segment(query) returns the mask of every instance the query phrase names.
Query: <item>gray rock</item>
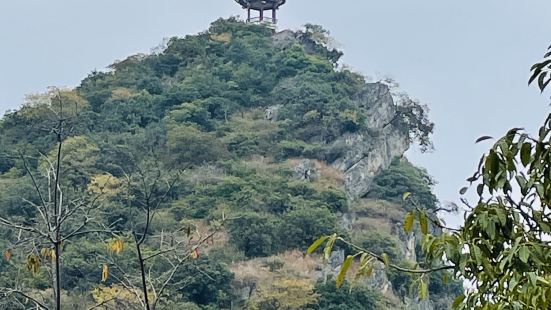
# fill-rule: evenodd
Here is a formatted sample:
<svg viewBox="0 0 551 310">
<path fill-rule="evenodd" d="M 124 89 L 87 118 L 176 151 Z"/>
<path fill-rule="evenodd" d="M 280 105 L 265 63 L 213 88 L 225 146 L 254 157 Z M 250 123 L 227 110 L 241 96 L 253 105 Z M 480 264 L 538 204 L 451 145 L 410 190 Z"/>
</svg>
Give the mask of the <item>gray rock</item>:
<svg viewBox="0 0 551 310">
<path fill-rule="evenodd" d="M 362 92 L 358 94 L 356 100 L 359 106 L 363 107 L 368 110 L 368 117 L 366 121 L 367 127 L 381 129 L 391 121 L 394 117 L 396 112 L 393 98 L 387 85 L 380 83 L 367 83 Z"/>
<path fill-rule="evenodd" d="M 380 83 L 365 84 L 364 91 L 357 96 L 357 104 L 369 110 L 366 122 L 367 130 L 360 132 L 346 134 L 334 141 L 330 148 L 342 151 L 330 165 L 344 172 L 345 186 L 350 197 L 355 199 L 365 196 L 369 191 L 375 176 L 390 165 L 393 158 L 402 156 L 409 147 L 409 138 L 407 134 L 400 131 L 391 124 L 396 112 L 394 102 L 388 86 Z"/>
<path fill-rule="evenodd" d="M 434 305 L 432 301 L 428 299 L 426 300 L 421 300 L 418 298 L 413 299 L 411 298 L 406 297 L 404 301 L 406 305 L 406 308 L 412 310 L 435 310 Z"/>
<path fill-rule="evenodd" d="M 273 121 L 277 121 L 278 113 L 282 106 L 283 105 L 277 104 L 279 105 L 275 105 L 267 107 L 265 111 L 265 118 L 268 120 Z"/>
<path fill-rule="evenodd" d="M 251 278 L 246 278 L 241 281 L 234 281 L 233 286 L 236 292 L 236 295 L 239 296 L 239 300 L 248 300 L 252 298 L 256 293 L 257 287 L 257 279 Z"/>
<path fill-rule="evenodd" d="M 314 161 L 309 159 L 302 159 L 295 167 L 295 169 L 296 177 L 303 180 L 314 181 L 318 179 L 320 175 L 320 171 L 317 169 Z"/>
<path fill-rule="evenodd" d="M 345 257 L 345 253 L 344 250 L 338 250 L 332 252 L 329 259 L 329 264 L 333 270 L 340 268 L 340 267 L 344 261 Z"/>
<path fill-rule="evenodd" d="M 417 261 L 415 249 L 417 241 L 416 236 L 412 233 L 407 233 L 405 232 L 401 223 L 395 223 L 392 233 L 400 239 L 399 249 L 398 249 L 405 260 L 412 261 Z"/>
<path fill-rule="evenodd" d="M 389 280 L 383 263 L 377 262 L 374 266 L 373 274 L 369 277 L 363 280 L 365 285 L 373 290 L 377 290 L 383 294 L 392 293 L 392 284 Z"/>
<path fill-rule="evenodd" d="M 325 282 L 330 278 L 335 278 L 339 272 L 340 268 L 344 261 L 345 257 L 345 253 L 343 249 L 339 249 L 331 252 L 329 259 L 325 264 L 321 265 L 319 270 L 317 270 L 317 274 L 318 280 Z"/>
<path fill-rule="evenodd" d="M 294 32 L 290 30 L 284 30 L 277 33 L 273 36 L 273 42 L 276 47 L 284 49 L 298 42 L 295 32 Z"/>
</svg>

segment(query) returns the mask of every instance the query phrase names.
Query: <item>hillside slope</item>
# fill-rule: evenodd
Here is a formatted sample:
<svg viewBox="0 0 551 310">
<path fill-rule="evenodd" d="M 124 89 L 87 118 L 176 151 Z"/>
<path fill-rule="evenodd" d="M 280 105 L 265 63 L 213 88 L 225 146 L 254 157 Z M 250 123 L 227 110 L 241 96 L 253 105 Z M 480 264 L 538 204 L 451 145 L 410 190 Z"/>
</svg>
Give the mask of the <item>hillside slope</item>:
<svg viewBox="0 0 551 310">
<path fill-rule="evenodd" d="M 103 301 L 115 308 L 141 308 L 132 295 L 140 291 L 139 268 L 132 242 L 141 238 L 136 232 L 146 227 L 146 253 L 165 252 L 176 244 L 192 244 L 192 239 L 215 233 L 207 242 L 194 244 L 192 256 L 179 264 L 158 304 L 161 309 L 412 309 L 446 309 L 449 295 L 461 287 L 457 284 L 443 285 L 439 274 L 431 282 L 431 302 L 418 302 L 409 288 L 413 280 L 407 276 L 377 270 L 373 278 L 350 289 L 336 290 L 331 279 L 341 263 L 347 248 L 334 251 L 328 264 L 316 256 L 304 257 L 305 248 L 321 235 L 338 232 L 349 235 L 353 240 L 406 266 L 421 258 L 415 236 L 402 233 L 401 222 L 408 207 L 401 204 L 402 193 L 411 192 L 427 208 L 436 208 L 438 203 L 431 191 L 433 181 L 424 170 L 411 165 L 403 156 L 412 142 L 428 148 L 433 127 L 423 106 L 405 96 L 396 98 L 385 83 L 366 83 L 363 77 L 338 65 L 342 53 L 327 47 L 328 33 L 320 27 L 310 25 L 300 31 L 274 33 L 269 29 L 231 19 L 215 21 L 206 32 L 170 40 L 163 52 L 149 55 L 135 55 L 111 65 L 107 71 L 90 73 L 77 88 L 31 96 L 19 110 L 7 114 L 0 122 L 0 208 L 3 218 L 39 227 L 41 213 L 35 207 L 43 198 L 36 191 L 51 191 L 51 169 L 56 159 L 58 137 L 62 142 L 60 183 L 65 201 L 93 201 L 95 206 L 74 222 L 68 219 L 63 228 L 72 232 L 84 218 L 94 233 L 78 235 L 64 243 L 62 253 L 64 302 L 81 310 Z M 2 286 L 19 288 L 40 300 L 51 285 L 47 242 L 27 238 L 12 227 L 3 227 L 1 243 L 8 253 L 0 266 Z M 152 255 L 148 276 L 151 293 L 157 297 L 156 281 L 170 273 L 171 258 Z M 151 201 L 158 201 L 151 221 L 144 220 L 144 211 Z M 124 251 L 107 251 L 115 239 L 125 243 Z M 24 268 L 35 257 L 40 268 Z M 17 309 L 21 305 L 7 299 L 5 306 Z M 174 184 L 166 181 L 177 174 Z"/>
</svg>

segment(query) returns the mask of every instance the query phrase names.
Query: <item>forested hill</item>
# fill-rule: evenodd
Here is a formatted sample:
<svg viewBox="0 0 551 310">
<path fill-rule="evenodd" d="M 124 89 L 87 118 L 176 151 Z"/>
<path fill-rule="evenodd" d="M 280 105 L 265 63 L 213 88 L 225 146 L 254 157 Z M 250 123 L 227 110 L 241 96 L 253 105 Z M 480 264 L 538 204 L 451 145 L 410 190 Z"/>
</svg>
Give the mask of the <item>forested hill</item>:
<svg viewBox="0 0 551 310">
<path fill-rule="evenodd" d="M 341 52 L 330 47 L 330 37 L 321 27 L 309 25 L 302 30 L 276 33 L 265 27 L 230 19 L 215 21 L 205 33 L 171 39 L 161 53 L 131 56 L 85 78 L 78 87 L 31 95 L 19 110 L 7 113 L 0 122 L 0 220 L 4 258 L 0 264 L 0 292 L 10 298 L 1 299 L 4 308 L 19 309 L 32 302 L 25 295 L 46 305 L 51 304 L 55 256 L 51 243 L 57 216 L 62 237 L 59 242 L 62 298 L 68 309 L 86 309 L 99 303 L 115 309 L 144 309 L 144 302 L 160 309 L 397 309 L 404 307 L 426 309 L 446 309 L 452 292 L 462 289 L 460 284 L 443 285 L 441 275 L 431 275 L 431 301 L 419 302 L 410 288 L 414 278 L 377 269 L 371 280 L 355 284 L 354 288 L 337 290 L 331 280 L 348 248 L 335 251 L 327 263 L 316 255 L 304 257 L 306 247 L 321 235 L 339 232 L 380 254 L 385 253 L 397 264 L 410 265 L 422 259 L 416 237 L 402 232 L 401 219 L 410 206 L 402 204 L 402 194 L 409 191 L 424 207 L 435 209 L 439 203 L 430 190 L 434 182 L 425 171 L 412 165 L 402 156 L 412 142 L 429 149 L 433 126 L 422 105 L 383 83 L 366 83 L 363 76 L 345 69 L 340 62 Z M 144 295 L 142 276 L 148 290 Z"/>
</svg>

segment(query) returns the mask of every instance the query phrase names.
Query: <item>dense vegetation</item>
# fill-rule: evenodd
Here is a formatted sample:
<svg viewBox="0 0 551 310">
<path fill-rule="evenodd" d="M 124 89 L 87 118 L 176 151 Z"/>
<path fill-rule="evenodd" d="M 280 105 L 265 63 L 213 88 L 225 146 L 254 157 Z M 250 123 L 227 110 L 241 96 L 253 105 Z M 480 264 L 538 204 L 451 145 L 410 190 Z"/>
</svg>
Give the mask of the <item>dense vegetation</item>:
<svg viewBox="0 0 551 310">
<path fill-rule="evenodd" d="M 355 103 L 355 97 L 365 84 L 362 76 L 339 67 L 340 52 L 326 48 L 322 41 L 328 34 L 320 27 L 308 26 L 288 40 L 276 40 L 271 30 L 231 19 L 215 21 L 207 32 L 171 39 L 163 52 L 149 55 L 135 55 L 111 65 L 108 71 L 90 73 L 75 90 L 56 90 L 30 97 L 19 110 L 7 113 L 0 121 L 0 208 L 2 225 L 0 245 L 5 251 L 0 267 L 0 279 L 3 306 L 14 309 L 23 308 L 35 300 L 49 307 L 52 281 L 56 256 L 61 255 L 61 298 L 64 304 L 79 307 L 98 303 L 115 308 L 142 308 L 147 301 L 140 289 L 140 271 L 150 282 L 144 285 L 154 298 L 148 302 L 168 309 L 229 309 L 236 300 L 251 308 L 298 309 L 376 309 L 385 303 L 379 293 L 362 286 L 346 292 L 336 290 L 334 285 L 314 282 L 304 286 L 303 279 L 284 279 L 273 283 L 274 287 L 249 303 L 241 301 L 235 288 L 235 263 L 281 254 L 294 248 L 303 251 L 319 236 L 343 230 L 338 220 L 351 204 L 338 177 L 310 181 L 296 176 L 292 158 L 307 157 L 328 165 L 337 154 L 326 146 L 344 133 L 365 130 L 366 109 Z M 414 192 L 427 208 L 435 208 L 438 202 L 431 192 L 432 181 L 424 171 L 398 158 L 389 169 L 378 177 L 369 198 L 384 200 L 399 205 L 403 191 Z M 419 104 L 409 102 L 398 109 L 396 124 L 407 135 L 427 146 L 432 128 Z M 55 243 L 59 252 L 43 237 L 55 230 L 50 219 L 40 222 L 51 206 L 61 206 L 61 201 L 67 205 L 66 218 L 59 226 L 70 238 Z M 377 243 L 381 250 L 398 257 L 397 245 L 377 235 L 365 236 L 366 245 Z M 280 105 L 277 120 L 266 119 L 265 108 Z M 398 294 L 410 295 L 405 289 Z"/>
<path fill-rule="evenodd" d="M 341 266 L 336 284 L 341 287 L 353 261 L 359 257 L 359 268 L 353 272 L 357 279 L 372 275 L 374 263 L 383 263 L 393 279 L 400 278 L 402 283 L 410 282 L 414 275 L 420 297 L 426 299 L 430 293 L 441 291 L 436 287 L 442 287 L 439 280 L 448 280 L 449 273 L 439 274 L 452 270 L 454 279 L 468 281 L 473 288 L 456 296 L 452 304 L 452 309 L 549 309 L 551 305 L 551 269 L 549 263 L 551 248 L 549 240 L 551 229 L 551 114 L 549 114 L 535 136 L 519 128 L 513 128 L 495 142 L 481 158 L 473 175 L 466 180 L 470 184 L 458 192 L 464 196 L 472 186 L 479 200 L 474 205 L 463 197 L 465 223 L 457 228 L 450 228 L 434 214 L 433 206 L 426 203 L 426 194 L 405 191 L 401 199 L 412 207 L 404 219 L 403 231 L 410 233 L 414 231 L 417 223 L 423 236 L 422 253 L 426 261 L 410 266 L 392 261 L 390 255 L 377 253 L 377 246 L 388 247 L 388 243 L 374 242 L 366 245 L 356 241 L 350 241 L 336 234 L 319 237 L 309 248 L 308 253 L 324 245 L 324 253 L 330 253 L 334 245 L 343 244 L 353 249 Z M 536 83 L 542 94 L 551 82 L 551 45 L 541 61 L 530 68 L 531 74 L 528 84 Z M 390 170 L 379 176 L 378 185 L 382 182 L 392 182 L 402 187 L 412 183 L 400 179 Z M 489 136 L 481 136 L 476 143 L 494 139 Z M 395 291 L 401 289 L 394 280 Z"/>
</svg>

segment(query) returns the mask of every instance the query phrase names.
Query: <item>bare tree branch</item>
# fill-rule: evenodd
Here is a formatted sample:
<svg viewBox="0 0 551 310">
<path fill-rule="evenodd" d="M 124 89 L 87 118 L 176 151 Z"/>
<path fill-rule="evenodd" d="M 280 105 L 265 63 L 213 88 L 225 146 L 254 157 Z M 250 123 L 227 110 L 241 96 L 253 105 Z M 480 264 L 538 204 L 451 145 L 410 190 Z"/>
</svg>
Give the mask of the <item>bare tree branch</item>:
<svg viewBox="0 0 551 310">
<path fill-rule="evenodd" d="M 15 294 L 20 295 L 24 298 L 28 299 L 29 300 L 33 303 L 40 309 L 49 310 L 49 308 L 45 305 L 36 299 L 20 290 L 12 289 L 7 289 L 1 288 L 0 290 L 0 294 L 1 294 L 6 297 L 8 297 Z"/>
</svg>

